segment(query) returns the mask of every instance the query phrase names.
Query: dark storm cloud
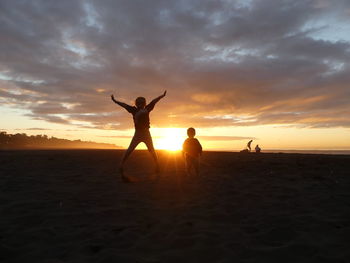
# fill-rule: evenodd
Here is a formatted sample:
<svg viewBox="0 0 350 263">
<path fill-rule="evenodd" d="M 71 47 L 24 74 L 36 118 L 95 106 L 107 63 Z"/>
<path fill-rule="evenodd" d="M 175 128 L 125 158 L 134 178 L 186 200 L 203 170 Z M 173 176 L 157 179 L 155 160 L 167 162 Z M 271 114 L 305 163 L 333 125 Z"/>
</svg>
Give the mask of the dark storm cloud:
<svg viewBox="0 0 350 263">
<path fill-rule="evenodd" d="M 107 129 L 123 129 L 132 127 L 130 116 L 111 102 L 109 97 L 112 92 L 121 100 L 132 104 L 135 97 L 142 95 L 150 100 L 168 89 L 168 95 L 153 113 L 153 126 L 164 127 L 169 125 L 183 127 L 235 126 L 265 124 L 287 124 L 311 127 L 350 127 L 349 112 L 350 44 L 345 35 L 336 42 L 330 33 L 329 39 L 315 37 L 319 32 L 337 30 L 338 26 L 328 22 L 338 19 L 340 23 L 349 23 L 350 2 L 321 0 L 291 1 L 263 0 L 257 1 L 207 1 L 203 0 L 183 1 L 111 1 L 9 1 L 1 0 L 0 5 L 0 98 L 1 104 L 31 110 L 29 116 L 36 119 L 60 123 L 71 123 L 79 127 Z"/>
</svg>

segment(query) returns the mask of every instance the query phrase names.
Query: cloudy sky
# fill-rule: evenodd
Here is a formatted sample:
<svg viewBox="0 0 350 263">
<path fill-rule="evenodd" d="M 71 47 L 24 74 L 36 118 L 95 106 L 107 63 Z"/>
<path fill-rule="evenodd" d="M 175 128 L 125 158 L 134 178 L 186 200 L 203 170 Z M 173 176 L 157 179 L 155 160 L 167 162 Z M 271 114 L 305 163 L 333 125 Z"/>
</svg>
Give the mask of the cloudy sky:
<svg viewBox="0 0 350 263">
<path fill-rule="evenodd" d="M 248 138 L 253 138 L 267 148 L 332 149 L 350 149 L 350 2 L 346 0 L 255 0 L 250 1 L 164 0 L 141 1 L 137 0 L 116 1 L 112 0 L 87 1 L 71 0 L 50 1 L 0 0 L 0 128 L 9 132 L 43 133 L 60 137 L 87 139 L 110 142 L 123 146 L 127 145 L 132 126 L 131 116 L 111 102 L 110 94 L 114 93 L 117 98 L 131 105 L 136 96 L 145 96 L 149 101 L 167 89 L 168 95 L 157 106 L 151 116 L 155 136 L 162 136 L 162 128 L 177 127 L 182 129 L 192 126 L 197 128 L 208 148 L 226 149 L 240 148 Z"/>
</svg>

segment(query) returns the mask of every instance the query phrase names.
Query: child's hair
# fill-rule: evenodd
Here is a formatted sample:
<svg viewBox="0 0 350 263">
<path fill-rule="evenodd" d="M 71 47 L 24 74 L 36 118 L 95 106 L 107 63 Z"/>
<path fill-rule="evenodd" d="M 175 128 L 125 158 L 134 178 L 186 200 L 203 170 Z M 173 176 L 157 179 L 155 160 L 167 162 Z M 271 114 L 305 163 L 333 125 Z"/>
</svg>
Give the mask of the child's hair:
<svg viewBox="0 0 350 263">
<path fill-rule="evenodd" d="M 137 97 L 135 101 L 135 105 L 139 107 L 140 106 L 145 106 L 146 104 L 146 99 L 143 97 Z"/>
<path fill-rule="evenodd" d="M 190 137 L 194 137 L 196 134 L 196 132 L 194 128 L 192 127 L 191 127 L 187 129 L 187 135 Z"/>
</svg>

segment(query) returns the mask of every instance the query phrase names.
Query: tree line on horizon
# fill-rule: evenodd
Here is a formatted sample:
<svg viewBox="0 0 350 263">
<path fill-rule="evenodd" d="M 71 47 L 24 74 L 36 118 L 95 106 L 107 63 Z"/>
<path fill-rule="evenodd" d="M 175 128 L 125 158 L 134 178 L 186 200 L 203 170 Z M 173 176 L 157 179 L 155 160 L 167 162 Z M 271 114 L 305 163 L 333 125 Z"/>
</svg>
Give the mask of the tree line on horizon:
<svg viewBox="0 0 350 263">
<path fill-rule="evenodd" d="M 112 148 L 114 149 L 118 147 L 113 144 L 104 143 L 100 143 L 88 141 L 74 140 L 62 139 L 54 137 L 49 137 L 46 135 L 30 135 L 30 136 L 25 133 L 9 134 L 4 131 L 0 131 L 0 149 L 101 149 Z"/>
</svg>

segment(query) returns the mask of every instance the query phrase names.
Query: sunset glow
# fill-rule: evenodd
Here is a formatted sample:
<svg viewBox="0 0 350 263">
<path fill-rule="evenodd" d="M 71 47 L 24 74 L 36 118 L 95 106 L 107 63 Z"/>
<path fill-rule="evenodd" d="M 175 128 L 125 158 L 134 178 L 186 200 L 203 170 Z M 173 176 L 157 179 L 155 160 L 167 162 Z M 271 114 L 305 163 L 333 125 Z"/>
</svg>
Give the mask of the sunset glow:
<svg viewBox="0 0 350 263">
<path fill-rule="evenodd" d="M 58 1 L 41 5 L 33 1 L 7 1 L 1 8 L 0 47 L 0 130 L 12 134 L 45 135 L 61 138 L 114 144 L 118 148 L 127 148 L 134 133 L 133 117 L 128 111 L 111 101 L 111 93 L 119 101 L 134 107 L 136 97 L 144 96 L 148 104 L 167 89 L 167 94 L 150 113 L 150 127 L 156 149 L 180 150 L 188 127 L 194 127 L 205 150 L 237 151 L 246 147 L 246 142 L 252 139 L 264 149 L 307 149 L 350 150 L 350 94 L 348 86 L 350 73 L 350 1 L 341 1 L 334 3 L 328 0 L 296 1 L 213 1 L 171 1 Z M 138 149 L 145 149 L 141 143 Z"/>
<path fill-rule="evenodd" d="M 349 231 L 350 139 L 350 0 L 163 0 L 159 1 L 133 0 L 0 0 L 0 170 L 1 204 L 0 262 L 139 262 L 143 261 L 164 262 L 273 262 L 278 261 L 349 262 L 350 254 L 345 244 Z"/>
<path fill-rule="evenodd" d="M 178 151 L 182 149 L 182 145 L 186 137 L 185 137 L 184 133 L 184 129 L 174 128 L 164 128 L 166 129 L 161 129 L 163 130 L 163 134 L 160 138 L 155 140 L 155 148 L 160 149 L 162 149 L 172 151 Z"/>
</svg>

